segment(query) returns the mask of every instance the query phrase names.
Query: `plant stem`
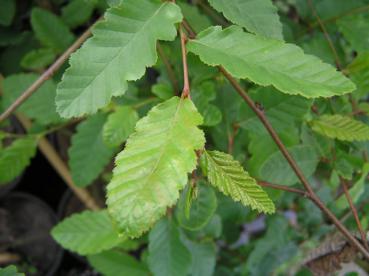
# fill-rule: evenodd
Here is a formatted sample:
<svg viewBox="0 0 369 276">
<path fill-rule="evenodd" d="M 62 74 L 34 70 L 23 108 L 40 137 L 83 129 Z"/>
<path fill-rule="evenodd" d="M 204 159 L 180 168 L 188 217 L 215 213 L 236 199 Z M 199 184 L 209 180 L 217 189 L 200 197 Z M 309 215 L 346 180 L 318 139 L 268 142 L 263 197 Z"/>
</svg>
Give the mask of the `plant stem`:
<svg viewBox="0 0 369 276">
<path fill-rule="evenodd" d="M 160 57 L 166 68 L 166 70 L 168 74 L 169 79 L 172 85 L 173 91 L 174 89 L 175 94 L 178 94 L 179 92 L 179 87 L 174 70 L 172 65 L 167 58 L 159 42 L 158 41 L 157 46 L 158 53 Z"/>
<path fill-rule="evenodd" d="M 51 78 L 54 74 L 64 63 L 74 51 L 78 49 L 82 44 L 91 34 L 91 29 L 96 23 L 89 28 L 69 47 L 50 67 L 33 83 L 0 115 L 0 123 L 6 119 L 25 101 L 36 92 L 39 87 L 47 80 Z"/>
<path fill-rule="evenodd" d="M 252 99 L 240 85 L 235 78 L 232 77 L 222 66 L 218 66 L 219 71 L 225 76 L 237 92 L 243 99 L 253 111 L 264 126 L 272 138 L 283 155 L 298 178 L 305 188 L 309 195 L 309 199 L 332 221 L 336 227 L 347 239 L 356 249 L 362 253 L 367 260 L 369 260 L 369 253 L 362 245 L 338 219 L 324 204 L 314 192 L 311 186 L 296 162 L 293 158 L 289 153 L 287 149 L 270 123 L 262 110 L 258 108 Z M 197 35 L 185 20 L 183 21 L 187 23 L 187 27 L 191 30 L 188 32 L 193 34 L 191 35 Z"/>
<path fill-rule="evenodd" d="M 359 218 L 357 210 L 354 204 L 353 203 L 352 199 L 348 190 L 347 184 L 346 180 L 341 177 L 340 179 L 345 195 L 350 207 L 351 211 L 353 215 L 359 231 L 363 243 L 365 248 L 369 251 L 369 247 L 367 242 L 366 241 L 366 236 L 365 234 Z"/>
<path fill-rule="evenodd" d="M 184 84 L 183 88 L 182 95 L 183 98 L 190 97 L 190 88 L 188 72 L 187 55 L 186 49 L 185 45 L 187 41 L 187 38 L 182 29 L 182 23 L 179 28 L 179 29 L 181 44 L 182 59 L 183 65 L 183 72 Z"/>
<path fill-rule="evenodd" d="M 310 197 L 309 193 L 303 190 L 283 185 L 273 184 L 268 182 L 262 181 L 257 181 L 257 183 L 261 186 L 274 189 L 280 190 L 284 191 L 298 194 L 308 198 Z"/>
<path fill-rule="evenodd" d="M 99 210 L 100 208 L 93 197 L 86 189 L 77 187 L 72 179 L 71 174 L 66 165 L 58 154 L 48 141 L 46 138 L 40 138 L 38 144 L 39 149 L 58 173 L 68 186 L 85 206 L 92 210 Z M 17 118 L 21 123 L 25 129 L 29 129 L 31 127 L 31 123 L 29 119 L 25 117 L 18 114 Z"/>
</svg>

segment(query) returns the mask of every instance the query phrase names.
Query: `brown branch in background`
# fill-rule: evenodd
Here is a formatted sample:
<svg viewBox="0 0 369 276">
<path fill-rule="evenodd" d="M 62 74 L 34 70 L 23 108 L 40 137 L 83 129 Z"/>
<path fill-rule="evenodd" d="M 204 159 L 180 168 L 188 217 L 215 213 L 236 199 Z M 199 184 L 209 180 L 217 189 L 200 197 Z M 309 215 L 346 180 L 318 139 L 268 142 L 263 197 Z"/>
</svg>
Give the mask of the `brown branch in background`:
<svg viewBox="0 0 369 276">
<path fill-rule="evenodd" d="M 225 26 L 229 25 L 229 23 L 213 9 L 201 0 L 197 0 L 195 4 L 200 7 L 205 14 L 212 18 L 215 22 L 215 23 Z"/>
<path fill-rule="evenodd" d="M 312 12 L 317 20 L 318 23 L 328 43 L 335 60 L 336 67 L 340 70 L 342 69 L 340 60 L 338 56 L 337 52 L 331 39 L 329 33 L 328 33 L 326 28 L 320 18 L 316 10 L 312 1 L 313 0 L 307 0 L 308 4 L 310 7 Z"/>
<path fill-rule="evenodd" d="M 310 197 L 309 193 L 303 190 L 283 185 L 273 184 L 268 182 L 262 181 L 257 181 L 257 183 L 261 186 L 278 190 L 280 190 L 284 191 L 298 194 L 308 198 Z"/>
<path fill-rule="evenodd" d="M 348 190 L 347 184 L 346 180 L 341 177 L 340 179 L 345 195 L 350 207 L 351 211 L 353 215 L 358 228 L 359 232 L 361 236 L 362 241 L 366 249 L 369 251 L 369 247 L 367 242 L 366 241 L 366 236 L 360 221 L 357 210 L 355 206 L 352 201 L 352 199 Z"/>
<path fill-rule="evenodd" d="M 177 79 L 175 74 L 174 69 L 172 65 L 167 58 L 162 47 L 161 46 L 159 42 L 158 41 L 157 46 L 158 53 L 162 61 L 166 68 L 167 73 L 173 89 L 175 93 L 175 94 L 179 94 L 179 87 Z"/>
<path fill-rule="evenodd" d="M 55 73 L 64 63 L 74 51 L 78 49 L 87 38 L 91 35 L 91 29 L 96 23 L 88 29 L 68 48 L 49 68 L 33 83 L 0 115 L 0 123 L 6 119 L 25 101 L 47 80 L 51 78 Z"/>
<path fill-rule="evenodd" d="M 290 154 L 278 135 L 270 123 L 262 110 L 258 108 L 258 107 L 244 89 L 240 85 L 235 78 L 232 77 L 222 66 L 218 66 L 219 71 L 226 77 L 236 91 L 243 99 L 253 111 L 264 126 L 289 164 L 292 169 L 308 193 L 309 195 L 309 199 L 332 221 L 336 227 L 347 239 L 352 245 L 359 250 L 368 261 L 369 259 L 369 252 L 362 245 L 350 232 L 338 219 L 324 204 L 314 192 L 311 186 L 296 162 Z M 192 28 L 190 26 L 187 21 L 184 20 L 190 29 L 193 34 L 196 35 Z"/>
<path fill-rule="evenodd" d="M 179 28 L 179 29 L 181 44 L 182 59 L 183 65 L 183 72 L 184 84 L 182 93 L 182 97 L 185 98 L 190 96 L 190 88 L 188 72 L 187 55 L 186 49 L 185 45 L 187 41 L 187 38 L 182 29 L 182 23 Z"/>
<path fill-rule="evenodd" d="M 68 186 L 82 203 L 88 208 L 92 210 L 99 210 L 100 208 L 91 194 L 86 189 L 77 187 L 72 179 L 71 174 L 66 165 L 58 154 L 48 141 L 46 138 L 40 138 L 38 142 L 38 146 L 40 150 L 49 162 Z M 26 130 L 31 127 L 31 121 L 27 118 L 18 114 L 17 118 Z"/>
</svg>

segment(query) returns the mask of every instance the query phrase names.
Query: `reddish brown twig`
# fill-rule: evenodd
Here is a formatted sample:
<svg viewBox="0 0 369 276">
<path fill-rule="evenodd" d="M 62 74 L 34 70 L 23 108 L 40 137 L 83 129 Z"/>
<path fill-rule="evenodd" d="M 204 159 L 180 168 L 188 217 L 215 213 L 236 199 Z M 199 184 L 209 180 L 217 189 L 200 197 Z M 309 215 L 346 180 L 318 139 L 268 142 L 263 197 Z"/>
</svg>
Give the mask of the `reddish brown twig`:
<svg viewBox="0 0 369 276">
<path fill-rule="evenodd" d="M 283 185 L 273 184 L 268 182 L 262 181 L 257 181 L 257 183 L 261 186 L 278 190 L 280 190 L 284 191 L 298 194 L 308 198 L 310 197 L 309 193 L 303 190 Z"/>
<path fill-rule="evenodd" d="M 186 49 L 185 45 L 187 41 L 187 38 L 185 34 L 182 29 L 182 23 L 179 28 L 180 37 L 181 43 L 182 59 L 183 65 L 183 72 L 184 84 L 183 88 L 182 95 L 183 98 L 190 97 L 190 88 L 188 72 L 187 55 Z"/>
<path fill-rule="evenodd" d="M 367 242 L 366 241 L 366 236 L 359 218 L 357 210 L 354 204 L 353 203 L 352 199 L 348 190 L 347 184 L 346 180 L 341 177 L 340 179 L 345 195 L 350 207 L 352 213 L 354 217 L 356 223 L 364 245 L 367 250 L 369 251 L 369 247 Z"/>
<path fill-rule="evenodd" d="M 92 26 L 84 32 L 61 56 L 33 83 L 0 115 L 0 123 L 6 119 L 25 101 L 36 92 L 39 87 L 47 80 L 53 76 L 56 71 L 60 68 L 73 52 L 79 48 L 82 44 L 91 34 L 91 30 L 93 26 Z"/>
</svg>

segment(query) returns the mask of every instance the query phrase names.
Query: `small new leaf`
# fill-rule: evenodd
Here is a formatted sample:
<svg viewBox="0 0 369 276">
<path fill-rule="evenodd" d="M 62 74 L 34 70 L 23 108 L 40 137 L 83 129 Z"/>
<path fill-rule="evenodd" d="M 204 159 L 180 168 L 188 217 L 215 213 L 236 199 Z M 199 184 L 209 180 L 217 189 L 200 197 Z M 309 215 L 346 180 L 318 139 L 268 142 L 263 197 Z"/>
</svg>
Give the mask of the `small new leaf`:
<svg viewBox="0 0 369 276">
<path fill-rule="evenodd" d="M 273 213 L 275 210 L 275 206 L 266 193 L 257 183 L 255 179 L 249 176 L 249 175 L 242 167 L 238 161 L 234 160 L 231 155 L 217 151 L 205 151 L 204 155 L 207 165 L 208 178 L 210 183 L 226 195 L 232 197 L 235 201 L 239 201 L 244 205 L 265 213 Z"/>
<path fill-rule="evenodd" d="M 311 121 L 311 126 L 314 131 L 318 133 L 327 137 L 344 141 L 360 141 L 369 140 L 369 126 L 362 122 L 351 118 L 346 116 L 338 115 L 323 115 L 315 120 Z"/>
<path fill-rule="evenodd" d="M 154 0 L 126 0 L 122 5 L 108 9 L 105 15 L 105 20 L 97 24 L 93 31 L 93 36 L 70 58 L 70 68 L 66 70 L 62 80 L 58 87 L 56 100 L 57 110 L 63 117 L 74 117 L 94 113 L 100 108 L 108 104 L 112 96 L 120 96 L 127 90 L 127 81 L 137 80 L 143 76 L 146 68 L 155 64 L 157 59 L 156 48 L 156 40 L 173 40 L 177 32 L 174 24 L 180 22 L 182 17 L 179 7 L 168 1 L 162 3 Z"/>
<path fill-rule="evenodd" d="M 174 97 L 153 108 L 146 117 L 139 120 L 136 125 L 136 131 L 128 138 L 125 149 L 115 159 L 116 166 L 113 172 L 113 177 L 107 188 L 107 202 L 109 211 L 121 232 L 130 237 L 137 237 L 149 229 L 166 212 L 167 208 L 173 205 L 179 197 L 179 190 L 183 189 L 188 180 L 187 174 L 196 168 L 196 156 L 195 151 L 203 148 L 205 141 L 204 134 L 197 126 L 202 123 L 202 117 L 197 111 L 191 100 Z"/>
</svg>

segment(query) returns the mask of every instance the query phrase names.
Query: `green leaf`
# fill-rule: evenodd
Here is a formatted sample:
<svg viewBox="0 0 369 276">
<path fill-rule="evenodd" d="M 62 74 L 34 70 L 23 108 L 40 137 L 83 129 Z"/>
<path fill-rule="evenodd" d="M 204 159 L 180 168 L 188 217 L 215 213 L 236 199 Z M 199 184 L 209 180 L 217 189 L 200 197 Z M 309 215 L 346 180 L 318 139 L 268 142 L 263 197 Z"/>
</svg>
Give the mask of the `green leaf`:
<svg viewBox="0 0 369 276">
<path fill-rule="evenodd" d="M 276 8 L 271 0 L 208 0 L 211 5 L 218 11 L 222 13 L 230 21 L 245 28 L 250 32 L 271 38 L 283 40 L 282 27 Z"/>
<path fill-rule="evenodd" d="M 33 8 L 31 14 L 31 22 L 32 28 L 38 40 L 45 46 L 53 49 L 57 53 L 61 53 L 72 43 L 74 39 L 74 35 L 70 32 L 68 28 L 59 17 L 48 11 L 40 8 Z"/>
<path fill-rule="evenodd" d="M 204 154 L 207 164 L 208 178 L 211 184 L 217 188 L 226 195 L 231 197 L 236 201 L 240 201 L 244 206 L 249 206 L 253 209 L 267 213 L 272 213 L 276 210 L 273 203 L 268 196 L 258 184 L 254 178 L 250 177 L 248 173 L 244 170 L 239 162 L 233 159 L 231 155 L 217 151 L 205 151 Z"/>
<path fill-rule="evenodd" d="M 353 119 L 350 117 L 336 114 L 338 115 L 323 115 L 316 119 L 310 122 L 312 129 L 316 132 L 327 137 L 344 141 L 360 141 L 369 140 L 369 126 L 363 122 Z"/>
<path fill-rule="evenodd" d="M 198 230 L 204 227 L 209 221 L 213 215 L 217 207 L 217 199 L 213 189 L 207 186 L 205 182 L 199 185 L 199 189 L 197 193 L 197 197 L 193 199 L 192 203 L 189 210 L 189 217 L 186 216 L 186 193 L 182 193 L 182 195 L 178 203 L 176 211 L 176 216 L 179 224 L 182 227 L 189 230 Z"/>
<path fill-rule="evenodd" d="M 69 157 L 69 164 L 71 171 L 72 177 L 76 185 L 82 187 L 89 185 L 92 181 L 96 179 L 111 159 L 115 150 L 108 147 L 103 141 L 103 127 L 106 121 L 106 116 L 102 114 L 96 114 L 78 125 L 76 134 L 72 138 L 72 144 L 68 151 Z"/>
<path fill-rule="evenodd" d="M 369 22 L 369 13 L 359 13 L 361 14 L 356 14 L 352 16 L 347 16 L 340 19 L 337 22 L 339 29 L 343 34 L 344 36 L 349 42 L 353 48 L 360 53 L 361 52 L 368 51 L 369 47 L 369 38 L 368 34 Z"/>
<path fill-rule="evenodd" d="M 192 258 L 191 269 L 190 267 L 189 275 L 194 276 L 211 276 L 213 275 L 216 262 L 216 246 L 213 241 L 204 241 L 196 242 L 191 240 L 187 238 L 183 238 L 184 234 L 181 237 L 188 250 L 191 254 Z"/>
<path fill-rule="evenodd" d="M 2 268 L 0 266 L 0 276 L 24 276 L 24 273 L 18 273 L 17 270 L 16 266 L 12 265 L 9 265 L 9 266 Z"/>
<path fill-rule="evenodd" d="M 200 56 L 202 61 L 212 66 L 222 65 L 230 74 L 237 78 L 248 79 L 260 85 L 265 86 L 272 85 L 279 90 L 288 94 L 301 95 L 308 98 L 321 97 L 329 97 L 335 95 L 341 95 L 353 91 L 356 87 L 351 81 L 338 72 L 331 66 L 322 62 L 318 58 L 309 55 L 305 55 L 301 49 L 295 45 L 243 32 L 241 28 L 236 26 L 232 26 L 223 30 L 219 26 L 212 27 L 200 33 L 197 39 L 189 41 L 187 45 L 188 50 Z"/>
<path fill-rule="evenodd" d="M 95 6 L 94 1 L 88 0 L 72 0 L 65 6 L 62 9 L 61 17 L 65 24 L 72 28 L 78 27 L 88 21 L 92 14 Z"/>
<path fill-rule="evenodd" d="M 353 95 L 354 95 L 355 97 L 358 92 L 359 96 L 364 96 L 368 93 L 369 89 L 369 53 L 367 52 L 365 53 L 359 53 L 359 55 L 354 59 L 352 63 L 348 65 L 347 70 L 350 77 L 357 87 L 357 89 Z"/>
<path fill-rule="evenodd" d="M 58 112 L 64 117 L 71 117 L 94 113 L 109 102 L 112 96 L 122 95 L 127 89 L 127 81 L 133 81 L 142 77 L 146 68 L 155 64 L 157 59 L 156 48 L 156 40 L 173 40 L 176 35 L 176 29 L 174 24 L 180 22 L 182 18 L 179 7 L 170 2 L 161 3 L 154 0 L 126 0 L 121 6 L 108 9 L 105 15 L 105 20 L 97 24 L 93 31 L 93 36 L 70 58 L 70 67 L 65 73 L 61 82 L 58 87 L 56 102 Z M 94 63 L 90 60 L 93 55 Z"/>
<path fill-rule="evenodd" d="M 6 183 L 12 180 L 20 174 L 30 163 L 30 159 L 35 155 L 36 151 L 37 142 L 34 137 L 26 137 L 24 138 L 20 138 L 16 140 L 9 146 L 0 150 L 0 183 Z"/>
<path fill-rule="evenodd" d="M 170 276 L 174 275 L 179 276 L 187 276 L 191 265 L 191 254 L 182 242 L 180 238 L 180 233 L 178 228 L 173 222 L 166 219 L 163 219 L 157 223 L 150 233 L 149 236 L 149 242 L 148 251 L 149 249 L 148 261 L 149 267 L 155 276 Z"/>
<path fill-rule="evenodd" d="M 180 7 L 184 17 L 187 18 L 191 20 L 191 26 L 194 30 L 195 32 L 199 32 L 203 30 L 212 25 L 212 23 L 208 16 L 202 14 L 197 6 L 179 2 L 178 4 Z"/>
<path fill-rule="evenodd" d="M 103 252 L 97 255 L 91 255 L 87 257 L 89 262 L 95 270 L 105 276 L 138 276 L 149 275 L 147 268 L 141 263 L 131 256 L 126 253 L 110 250 L 112 251 Z"/>
<path fill-rule="evenodd" d="M 38 69 L 43 68 L 51 64 L 54 60 L 56 55 L 55 54 L 53 50 L 48 48 L 43 48 L 41 49 L 33 50 L 31 51 L 22 58 L 21 62 L 21 66 L 26 69 Z"/>
<path fill-rule="evenodd" d="M 128 106 L 118 106 L 114 112 L 110 114 L 103 128 L 103 139 L 106 144 L 113 147 L 121 145 L 128 137 L 134 130 L 135 125 L 139 118 L 137 112 L 132 108 Z"/>
<path fill-rule="evenodd" d="M 158 105 L 151 110 L 146 117 L 139 120 L 136 125 L 136 132 L 130 136 L 123 151 L 115 159 L 116 166 L 113 172 L 113 177 L 107 188 L 107 202 L 109 211 L 122 232 L 129 237 L 137 237 L 147 230 L 166 212 L 167 208 L 173 205 L 179 197 L 179 190 L 184 188 L 187 183 L 187 176 L 196 166 L 196 156 L 195 151 L 203 148 L 205 140 L 203 132 L 196 127 L 202 122 L 201 115 L 197 112 L 195 107 L 189 99 L 182 99 L 175 97 Z"/>
<path fill-rule="evenodd" d="M 111 221 L 106 210 L 102 210 L 100 211 L 85 211 L 81 213 L 72 215 L 72 216 L 65 219 L 54 227 L 51 232 L 54 239 L 65 248 L 83 255 L 91 254 L 95 254 L 114 247 L 118 245 L 123 239 L 119 237 L 117 232 L 114 231 Z"/>
<path fill-rule="evenodd" d="M 175 95 L 175 94 L 172 88 L 169 84 L 161 83 L 159 83 L 152 86 L 152 93 L 155 95 L 159 98 L 165 100 L 169 99 Z"/>
<path fill-rule="evenodd" d="M 1 6 L 0 13 L 0 25 L 6 26 L 10 26 L 13 20 L 16 10 L 16 1 L 14 0 L 0 0 L 0 8 Z"/>
<path fill-rule="evenodd" d="M 258 164 L 253 164 L 254 167 L 257 167 L 256 175 L 261 179 L 267 181 L 278 184 L 287 185 L 292 185 L 300 181 L 299 180 L 280 151 L 276 151 L 263 160 L 258 161 Z M 289 152 L 297 163 L 306 177 L 310 177 L 315 171 L 319 161 L 319 158 L 313 146 L 307 145 L 298 145 L 287 148 Z M 251 159 L 250 162 L 254 162 Z"/>
<path fill-rule="evenodd" d="M 18 108 L 17 111 L 24 114 L 28 117 L 35 120 L 40 123 L 45 125 L 62 121 L 55 109 L 54 102 L 56 88 L 55 84 L 52 80 L 48 80 L 41 85 L 31 97 Z M 5 108 L 9 106 L 31 85 L 37 80 L 39 76 L 35 74 L 15 74 L 7 77 L 3 82 L 3 107 Z"/>
</svg>

